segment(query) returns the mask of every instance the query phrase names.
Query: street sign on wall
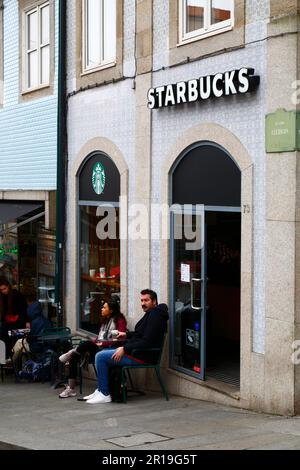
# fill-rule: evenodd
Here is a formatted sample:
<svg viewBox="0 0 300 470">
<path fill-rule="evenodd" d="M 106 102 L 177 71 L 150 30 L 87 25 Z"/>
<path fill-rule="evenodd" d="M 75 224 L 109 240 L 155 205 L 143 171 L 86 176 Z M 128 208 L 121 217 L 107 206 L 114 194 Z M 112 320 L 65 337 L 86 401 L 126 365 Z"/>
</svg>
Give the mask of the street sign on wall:
<svg viewBox="0 0 300 470">
<path fill-rule="evenodd" d="M 296 111 L 287 111 L 284 109 L 279 109 L 274 113 L 268 114 L 266 117 L 266 153 L 291 152 L 295 151 L 298 146 L 299 149 L 298 140 L 300 144 L 300 137 L 297 126 L 297 133 L 296 130 Z M 300 120 L 297 115 L 297 125 Z"/>
</svg>

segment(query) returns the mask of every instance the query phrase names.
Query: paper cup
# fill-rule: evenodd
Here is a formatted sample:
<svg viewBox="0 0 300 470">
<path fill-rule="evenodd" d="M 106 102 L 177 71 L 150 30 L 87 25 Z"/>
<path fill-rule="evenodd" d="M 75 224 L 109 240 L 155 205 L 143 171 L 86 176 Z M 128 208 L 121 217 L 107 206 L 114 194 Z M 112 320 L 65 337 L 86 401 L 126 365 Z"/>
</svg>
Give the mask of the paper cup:
<svg viewBox="0 0 300 470">
<path fill-rule="evenodd" d="M 106 276 L 106 272 L 105 267 L 100 267 L 99 270 L 100 278 L 105 278 Z"/>
</svg>

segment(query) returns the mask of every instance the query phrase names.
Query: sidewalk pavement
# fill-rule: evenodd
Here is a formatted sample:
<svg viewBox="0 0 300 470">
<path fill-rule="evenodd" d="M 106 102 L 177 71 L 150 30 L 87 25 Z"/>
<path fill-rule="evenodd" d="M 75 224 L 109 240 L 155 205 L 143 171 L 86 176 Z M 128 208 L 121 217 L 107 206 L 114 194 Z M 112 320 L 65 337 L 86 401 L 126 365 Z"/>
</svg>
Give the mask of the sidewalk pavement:
<svg viewBox="0 0 300 470">
<path fill-rule="evenodd" d="M 7 376 L 4 383 L 0 383 L 1 418 L 0 423 L 0 450 L 19 448 L 47 450 L 93 450 L 154 450 L 255 449 L 300 449 L 300 417 L 289 418 L 255 413 L 206 402 L 173 396 L 167 402 L 160 393 L 148 393 L 144 396 L 130 395 L 127 404 L 112 403 L 100 405 L 89 405 L 74 398 L 59 399 L 58 395 L 61 389 L 55 390 L 47 383 L 15 383 L 13 377 Z M 85 380 L 85 395 L 95 390 L 95 382 Z"/>
</svg>

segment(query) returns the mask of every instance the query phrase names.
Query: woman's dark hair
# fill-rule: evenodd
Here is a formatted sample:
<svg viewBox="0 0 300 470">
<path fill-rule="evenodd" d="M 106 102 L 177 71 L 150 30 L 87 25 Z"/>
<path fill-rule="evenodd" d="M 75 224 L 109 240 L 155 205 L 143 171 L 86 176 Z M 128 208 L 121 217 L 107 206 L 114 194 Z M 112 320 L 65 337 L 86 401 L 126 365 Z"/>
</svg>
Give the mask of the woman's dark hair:
<svg viewBox="0 0 300 470">
<path fill-rule="evenodd" d="M 8 281 L 6 277 L 2 276 L 0 276 L 0 286 L 3 285 L 11 287 L 11 285 L 9 281 Z"/>
<path fill-rule="evenodd" d="M 111 318 L 112 316 L 112 318 L 116 317 L 120 315 L 120 307 L 119 302 L 113 299 L 110 299 L 103 303 L 107 303 L 109 307 L 112 312 Z"/>
<path fill-rule="evenodd" d="M 110 298 L 110 299 L 104 301 L 103 304 L 103 306 L 106 302 L 108 304 L 109 308 L 112 312 L 110 319 L 111 318 L 115 318 L 120 317 L 125 318 L 123 314 L 120 311 L 120 305 L 118 301 L 114 299 Z M 101 323 L 103 323 L 107 322 L 107 320 L 101 317 Z"/>
</svg>

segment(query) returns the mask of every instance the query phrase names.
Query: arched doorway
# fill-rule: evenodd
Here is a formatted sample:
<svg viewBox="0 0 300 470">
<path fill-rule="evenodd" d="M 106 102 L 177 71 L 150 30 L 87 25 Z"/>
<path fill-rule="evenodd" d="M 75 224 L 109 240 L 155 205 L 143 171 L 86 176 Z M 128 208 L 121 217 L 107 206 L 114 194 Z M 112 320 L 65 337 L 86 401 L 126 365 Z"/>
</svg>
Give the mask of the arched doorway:
<svg viewBox="0 0 300 470">
<path fill-rule="evenodd" d="M 241 171 L 230 156 L 222 147 L 210 142 L 201 142 L 190 147 L 181 154 L 173 166 L 171 173 L 171 195 L 172 207 L 171 230 L 172 245 L 171 260 L 172 271 L 171 290 L 171 301 L 174 313 L 171 335 L 171 363 L 173 368 L 203 380 L 208 376 L 238 386 L 240 374 L 240 294 L 241 214 Z"/>
<path fill-rule="evenodd" d="M 111 158 L 103 152 L 96 151 L 92 153 L 85 159 L 78 172 L 78 218 L 79 222 L 78 233 L 79 240 L 78 261 L 78 284 L 79 288 L 78 311 L 78 327 L 83 330 L 98 334 L 99 326 L 99 317 L 103 301 L 111 297 L 120 300 L 120 247 L 119 222 L 120 174 L 117 167 Z"/>
</svg>

